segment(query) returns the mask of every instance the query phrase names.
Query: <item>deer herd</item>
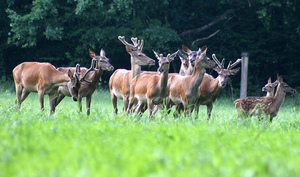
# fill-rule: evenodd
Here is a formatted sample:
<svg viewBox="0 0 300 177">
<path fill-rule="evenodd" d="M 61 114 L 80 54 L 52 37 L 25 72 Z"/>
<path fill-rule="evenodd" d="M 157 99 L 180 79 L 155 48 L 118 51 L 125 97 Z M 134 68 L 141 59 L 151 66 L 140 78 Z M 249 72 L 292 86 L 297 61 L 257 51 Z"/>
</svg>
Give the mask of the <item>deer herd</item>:
<svg viewBox="0 0 300 177">
<path fill-rule="evenodd" d="M 131 70 L 119 69 L 114 71 L 109 80 L 109 87 L 114 114 L 118 114 L 117 99 L 123 99 L 123 112 L 128 114 L 133 113 L 141 114 L 148 109 L 149 113 L 148 116 L 152 118 L 158 109 L 166 109 L 169 114 L 172 106 L 175 106 L 176 114 L 190 115 L 194 110 L 197 118 L 200 105 L 207 105 L 207 118 L 210 119 L 214 103 L 220 92 L 227 82 L 229 76 L 237 74 L 240 68 L 232 69 L 236 66 L 241 63 L 241 59 L 237 59 L 234 63 L 230 61 L 226 69 L 224 58 L 221 63 L 213 53 L 211 60 L 207 55 L 207 47 L 205 46 L 196 51 L 192 51 L 185 45 L 182 46 L 184 53 L 180 50 L 166 56 L 153 50 L 154 54 L 158 61 L 158 67 L 157 72 L 151 71 L 142 71 L 140 66 L 150 65 L 154 65 L 155 61 L 142 52 L 144 41 L 137 38 L 131 38 L 132 44 L 127 42 L 124 36 L 117 37 L 125 46 L 127 52 L 131 57 Z M 90 68 L 80 67 L 79 63 L 74 67 L 63 67 L 55 68 L 52 64 L 44 62 L 24 62 L 20 64 L 13 69 L 13 75 L 17 97 L 15 103 L 19 108 L 22 102 L 26 99 L 30 92 L 38 92 L 38 96 L 40 104 L 40 108 L 44 110 L 44 95 L 49 95 L 49 100 L 50 116 L 55 112 L 55 107 L 67 96 L 78 102 L 78 108 L 81 113 L 82 109 L 82 98 L 86 96 L 86 114 L 90 115 L 90 110 L 92 95 L 97 88 L 97 84 L 104 70 L 111 71 L 115 68 L 110 63 L 103 49 L 101 49 L 100 55 L 96 55 L 92 50 L 88 50 L 92 59 Z M 234 101 L 238 114 L 238 118 L 243 118 L 254 115 L 264 115 L 272 121 L 277 114 L 284 100 L 286 93 L 294 93 L 296 90 L 287 85 L 279 75 L 277 79 L 273 84 L 270 77 L 267 84 L 261 90 L 268 93 L 265 97 L 249 97 L 242 99 L 238 99 Z M 169 73 L 170 64 L 178 54 L 181 61 L 179 73 Z M 213 69 L 219 74 L 216 78 L 206 73 L 206 69 Z M 275 87 L 277 88 L 274 95 Z"/>
</svg>

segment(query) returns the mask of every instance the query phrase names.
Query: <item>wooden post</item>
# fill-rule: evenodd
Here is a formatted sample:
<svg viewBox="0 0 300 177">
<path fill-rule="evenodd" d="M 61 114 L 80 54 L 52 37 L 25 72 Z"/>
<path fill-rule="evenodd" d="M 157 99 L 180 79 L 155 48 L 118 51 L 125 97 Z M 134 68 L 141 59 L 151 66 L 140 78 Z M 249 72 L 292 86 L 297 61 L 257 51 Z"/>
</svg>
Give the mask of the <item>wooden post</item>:
<svg viewBox="0 0 300 177">
<path fill-rule="evenodd" d="M 249 61 L 248 53 L 246 52 L 242 52 L 242 56 L 241 69 L 241 83 L 240 94 L 240 98 L 242 99 L 246 97 L 247 97 L 247 83 L 248 67 L 248 59 Z"/>
</svg>

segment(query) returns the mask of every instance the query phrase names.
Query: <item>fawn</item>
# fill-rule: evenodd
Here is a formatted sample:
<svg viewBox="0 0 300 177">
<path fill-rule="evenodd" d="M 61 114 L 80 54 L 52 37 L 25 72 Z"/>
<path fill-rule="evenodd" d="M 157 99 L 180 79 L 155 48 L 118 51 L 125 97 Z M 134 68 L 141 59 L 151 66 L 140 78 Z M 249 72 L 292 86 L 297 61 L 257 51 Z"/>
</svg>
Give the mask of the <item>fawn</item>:
<svg viewBox="0 0 300 177">
<path fill-rule="evenodd" d="M 269 77 L 268 82 L 262 89 L 262 91 L 267 92 L 266 96 L 274 96 L 274 92 L 276 85 L 277 87 L 278 82 L 276 80 L 273 84 L 271 81 L 271 77 Z"/>
<path fill-rule="evenodd" d="M 279 110 L 284 100 L 286 93 L 294 93 L 297 91 L 296 90 L 292 88 L 287 84 L 284 82 L 281 76 L 277 79 L 278 84 L 275 96 L 257 97 L 247 97 L 243 99 L 238 99 L 234 101 L 236 107 L 238 111 L 238 118 L 243 116 L 241 115 L 243 115 L 247 117 L 248 115 L 252 116 L 253 115 L 260 115 L 264 112 L 267 118 L 268 117 L 270 116 L 270 120 L 272 123 L 273 118 L 277 116 Z"/>
</svg>

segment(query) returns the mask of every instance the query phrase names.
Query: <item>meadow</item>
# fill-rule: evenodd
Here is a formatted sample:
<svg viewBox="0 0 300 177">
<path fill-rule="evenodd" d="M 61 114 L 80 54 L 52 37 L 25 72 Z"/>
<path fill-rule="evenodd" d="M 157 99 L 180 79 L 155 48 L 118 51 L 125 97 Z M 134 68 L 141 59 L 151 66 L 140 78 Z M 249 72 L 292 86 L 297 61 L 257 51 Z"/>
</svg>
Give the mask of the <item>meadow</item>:
<svg viewBox="0 0 300 177">
<path fill-rule="evenodd" d="M 161 176 L 165 177 L 184 176 L 287 176 L 300 176 L 300 114 L 299 100 L 292 96 L 287 97 L 277 117 L 270 123 L 266 121 L 259 121 L 257 117 L 241 120 L 236 120 L 237 113 L 231 98 L 221 97 L 215 102 L 211 121 L 206 121 L 206 106 L 201 106 L 198 120 L 194 119 L 194 115 L 187 117 L 181 116 L 174 118 L 172 114 L 168 115 L 163 111 L 158 112 L 153 120 L 149 120 L 146 112 L 143 116 L 119 114 L 114 116 L 108 90 L 97 90 L 93 96 L 90 116 L 85 115 L 85 99 L 83 103 L 83 113 L 78 113 L 77 104 L 69 98 L 65 98 L 58 106 L 54 115 L 49 117 L 48 95 L 45 99 L 45 111 L 40 110 L 36 92 L 31 94 L 23 103 L 20 110 L 14 106 L 15 94 L 13 86 L 9 89 L 0 88 L 0 176 L 125 176 Z M 122 101 L 118 101 L 118 106 L 121 111 Z"/>
</svg>

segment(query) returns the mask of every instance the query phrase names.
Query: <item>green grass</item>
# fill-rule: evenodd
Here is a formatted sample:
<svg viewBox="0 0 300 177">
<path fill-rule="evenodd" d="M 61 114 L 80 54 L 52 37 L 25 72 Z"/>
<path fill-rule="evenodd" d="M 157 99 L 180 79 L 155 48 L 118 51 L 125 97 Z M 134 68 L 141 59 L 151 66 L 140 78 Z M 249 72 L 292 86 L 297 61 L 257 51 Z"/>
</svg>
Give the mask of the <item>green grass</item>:
<svg viewBox="0 0 300 177">
<path fill-rule="evenodd" d="M 85 115 L 85 99 L 83 106 L 83 113 L 77 112 L 77 104 L 69 98 L 65 98 L 57 108 L 55 114 L 49 118 L 48 96 L 45 97 L 45 111 L 39 110 L 39 105 L 36 93 L 32 93 L 23 103 L 20 110 L 14 106 L 15 95 L 14 91 L 2 90 L 0 94 L 0 176 L 131 176 L 257 176 L 300 176 L 300 170 L 300 119 L 299 100 L 294 99 L 293 97 L 286 99 L 277 117 L 270 123 L 253 118 L 239 121 L 235 120 L 237 113 L 231 100 L 226 98 L 218 99 L 214 106 L 211 122 L 206 121 L 206 107 L 200 107 L 199 119 L 195 120 L 193 116 L 176 118 L 161 111 L 156 114 L 154 120 L 148 120 L 147 113 L 141 116 L 125 115 L 121 113 L 116 116 L 114 115 L 108 91 L 98 91 L 93 95 L 91 113 L 89 117 Z M 118 106 L 121 111 L 122 101 L 118 101 Z"/>
</svg>

